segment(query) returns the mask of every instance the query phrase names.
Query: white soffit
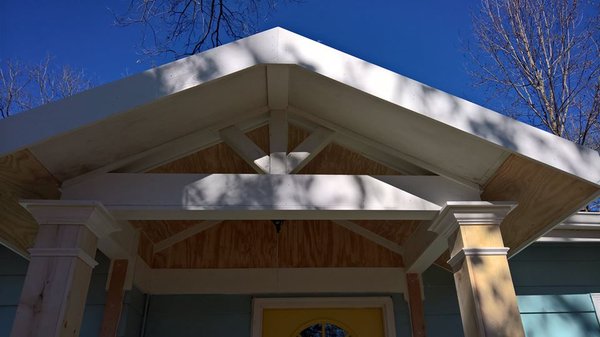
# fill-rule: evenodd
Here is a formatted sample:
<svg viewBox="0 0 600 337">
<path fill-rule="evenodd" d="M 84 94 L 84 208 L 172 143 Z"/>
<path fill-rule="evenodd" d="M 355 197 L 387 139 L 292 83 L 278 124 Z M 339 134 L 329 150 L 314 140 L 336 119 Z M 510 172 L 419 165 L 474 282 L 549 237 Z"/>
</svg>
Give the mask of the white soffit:
<svg viewBox="0 0 600 337">
<path fill-rule="evenodd" d="M 253 79 L 233 81 L 238 74 L 226 76 L 260 64 L 294 64 L 309 71 L 294 70 L 290 75 L 290 104 L 308 112 L 414 156 L 439 165 L 443 169 L 476 182 L 484 181 L 506 156 L 513 152 L 533 159 L 596 184 L 600 183 L 600 155 L 596 152 L 511 119 L 477 105 L 430 87 L 280 28 L 275 28 L 264 32 L 85 92 L 63 100 L 22 113 L 0 122 L 0 156 L 28 147 L 53 172 L 66 177 L 81 173 L 78 164 L 88 169 L 105 165 L 115 160 L 156 145 L 240 113 L 252 110 L 252 106 L 266 105 L 266 76 L 248 76 Z M 310 86 L 322 86 L 325 92 L 315 92 Z M 315 73 L 340 83 L 327 82 Z M 184 90 L 195 87 L 188 96 Z"/>
</svg>

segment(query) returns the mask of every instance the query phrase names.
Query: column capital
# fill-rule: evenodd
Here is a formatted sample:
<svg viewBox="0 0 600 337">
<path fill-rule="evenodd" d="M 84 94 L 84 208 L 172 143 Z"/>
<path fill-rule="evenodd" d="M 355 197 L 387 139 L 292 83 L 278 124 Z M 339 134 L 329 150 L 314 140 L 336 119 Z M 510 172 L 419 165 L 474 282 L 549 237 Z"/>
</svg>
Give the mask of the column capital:
<svg viewBox="0 0 600 337">
<path fill-rule="evenodd" d="M 85 226 L 98 238 L 103 238 L 120 229 L 116 221 L 105 207 L 100 202 L 94 201 L 51 200 L 20 200 L 20 205 L 30 212 L 39 225 L 81 225 Z"/>
<path fill-rule="evenodd" d="M 441 236 L 448 238 L 461 226 L 468 225 L 500 225 L 504 218 L 517 206 L 517 202 L 499 202 L 477 201 L 471 201 L 467 202 L 447 202 L 438 215 L 432 222 L 428 230 L 436 233 Z"/>
</svg>

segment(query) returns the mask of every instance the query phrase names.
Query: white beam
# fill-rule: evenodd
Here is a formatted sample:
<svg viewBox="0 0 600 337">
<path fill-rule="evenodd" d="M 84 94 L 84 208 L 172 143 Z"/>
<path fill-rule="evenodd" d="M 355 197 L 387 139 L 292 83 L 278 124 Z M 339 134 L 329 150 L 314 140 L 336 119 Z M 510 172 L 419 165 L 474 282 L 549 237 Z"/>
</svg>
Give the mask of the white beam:
<svg viewBox="0 0 600 337">
<path fill-rule="evenodd" d="M 322 127 L 318 127 L 301 143 L 287 155 L 288 173 L 297 173 L 322 150 L 330 143 L 334 135 L 334 132 L 328 129 Z"/>
<path fill-rule="evenodd" d="M 337 124 L 319 117 L 294 106 L 288 106 L 289 120 L 295 123 L 306 126 L 315 125 L 323 126 L 335 131 L 335 142 L 358 152 L 366 157 L 382 163 L 390 167 L 395 169 L 403 174 L 416 175 L 426 174 L 430 172 L 440 175 L 471 188 L 475 190 L 481 190 L 478 185 L 466 179 L 441 168 L 426 162 L 420 159 L 399 151 L 379 142 L 373 140 L 357 133 L 342 127 Z"/>
<path fill-rule="evenodd" d="M 404 293 L 406 289 L 405 272 L 402 268 L 260 268 L 238 269 L 229 268 L 225 269 L 151 269 L 141 260 L 136 264 L 135 285 L 146 293 L 151 294 L 244 294 L 277 293 L 281 294 L 306 293 Z"/>
<path fill-rule="evenodd" d="M 153 248 L 153 253 L 159 252 L 177 243 L 185 240 L 191 237 L 208 229 L 213 227 L 222 221 L 216 220 L 208 220 L 200 222 L 169 237 L 155 244 Z"/>
<path fill-rule="evenodd" d="M 437 196 L 443 196 L 452 200 L 477 200 L 478 194 L 465 187 L 438 176 L 375 176 L 353 175 L 271 175 L 249 174 L 142 174 L 108 173 L 63 189 L 62 197 L 66 199 L 99 200 L 119 219 L 319 219 L 433 219 L 445 201 Z"/>
<path fill-rule="evenodd" d="M 289 72 L 289 65 L 280 65 L 270 64 L 266 66 L 267 82 L 268 104 L 271 109 L 283 109 L 287 108 L 288 104 Z"/>
<path fill-rule="evenodd" d="M 333 222 L 379 245 L 397 254 L 402 255 L 403 253 L 403 248 L 397 243 L 387 239 L 357 224 L 353 222 L 346 220 L 334 220 Z"/>
<path fill-rule="evenodd" d="M 259 173 L 269 173 L 269 156 L 240 130 L 235 126 L 230 126 L 219 131 L 221 137 L 225 143 L 226 143 L 237 153 L 251 166 Z"/>
<path fill-rule="evenodd" d="M 218 124 L 206 129 L 199 130 L 168 142 L 114 162 L 63 182 L 62 186 L 68 186 L 90 178 L 97 175 L 109 172 L 124 172 L 131 173 L 144 172 L 167 163 L 173 161 L 221 142 L 218 130 L 232 124 L 232 120 L 228 119 L 225 124 Z M 234 121 L 236 126 L 243 132 L 246 132 L 261 126 L 267 122 L 268 107 L 262 107 L 258 109 L 245 112 L 240 114 L 244 116 L 244 120 Z"/>
<path fill-rule="evenodd" d="M 287 172 L 286 156 L 288 143 L 288 130 L 287 113 L 283 110 L 272 110 L 269 127 L 270 151 L 270 164 L 269 168 L 271 174 L 286 174 Z"/>
</svg>

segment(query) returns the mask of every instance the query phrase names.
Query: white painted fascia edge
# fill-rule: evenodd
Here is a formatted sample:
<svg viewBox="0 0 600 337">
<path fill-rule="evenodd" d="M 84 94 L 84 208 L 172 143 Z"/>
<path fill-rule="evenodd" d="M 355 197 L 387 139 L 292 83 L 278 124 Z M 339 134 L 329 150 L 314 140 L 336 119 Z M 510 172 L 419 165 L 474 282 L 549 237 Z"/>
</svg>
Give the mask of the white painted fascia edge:
<svg viewBox="0 0 600 337">
<path fill-rule="evenodd" d="M 593 305 L 595 309 L 595 313 L 599 323 L 600 321 L 600 293 L 593 293 L 591 294 L 590 294 Z"/>
<path fill-rule="evenodd" d="M 280 28 L 275 28 L 141 73 L 14 116 L 0 122 L 0 156 L 100 121 L 109 117 L 146 104 L 181 91 L 259 64 L 292 64 L 297 65 L 434 120 L 445 124 L 515 153 L 523 155 L 600 186 L 600 154 L 571 142 L 477 105 L 321 44 L 317 42 Z M 200 70 L 211 68 L 205 74 Z M 482 126 L 493 125 L 492 130 Z"/>
<path fill-rule="evenodd" d="M 600 230 L 600 212 L 577 212 L 565 220 L 554 229 L 575 229 Z"/>
<path fill-rule="evenodd" d="M 392 300 L 388 297 L 311 297 L 305 298 L 254 298 L 252 305 L 252 318 L 251 337 L 260 337 L 262 334 L 263 310 L 268 309 L 325 308 L 381 308 L 384 320 L 384 329 L 386 337 L 396 337 L 395 319 Z"/>
</svg>

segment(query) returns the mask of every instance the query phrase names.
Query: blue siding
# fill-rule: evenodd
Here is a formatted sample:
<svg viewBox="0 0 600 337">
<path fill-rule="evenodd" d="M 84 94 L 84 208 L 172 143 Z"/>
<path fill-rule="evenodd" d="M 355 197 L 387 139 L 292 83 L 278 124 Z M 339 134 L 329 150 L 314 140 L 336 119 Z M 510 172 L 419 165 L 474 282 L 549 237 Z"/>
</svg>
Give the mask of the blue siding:
<svg viewBox="0 0 600 337">
<path fill-rule="evenodd" d="M 600 293 L 600 244 L 554 244 L 534 244 L 509 261 L 510 268 L 527 337 L 600 337 L 600 324 L 596 317 L 589 293 Z M 453 276 L 449 273 L 433 266 L 424 273 L 425 309 L 428 337 L 445 336 L 463 336 L 457 297 L 455 292 Z"/>
<path fill-rule="evenodd" d="M 535 244 L 510 261 L 510 265 L 527 337 L 600 337 L 600 328 L 589 293 L 600 292 L 600 244 Z M 145 337 L 178 336 L 231 336 L 250 337 L 250 330 L 252 296 L 238 295 L 194 295 L 156 296 L 150 297 Z M 427 336 L 463 336 L 461 322 L 452 274 L 433 266 L 423 274 Z M 28 262 L 0 246 L 0 336 L 9 335 Z M 105 285 L 110 261 L 99 253 L 96 259 L 101 263 L 94 270 L 88 295 L 81 336 L 94 337 L 98 335 L 105 299 Z M 118 337 L 139 337 L 142 325 L 146 296 L 136 288 L 126 294 Z M 354 296 L 389 296 L 393 299 L 397 337 L 410 337 L 410 328 L 408 308 L 402 294 L 354 294 Z M 337 296 L 330 294 L 307 294 L 306 296 Z M 255 295 L 260 298 L 270 295 Z"/>
</svg>

